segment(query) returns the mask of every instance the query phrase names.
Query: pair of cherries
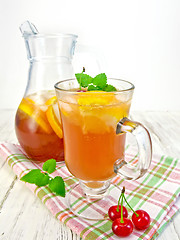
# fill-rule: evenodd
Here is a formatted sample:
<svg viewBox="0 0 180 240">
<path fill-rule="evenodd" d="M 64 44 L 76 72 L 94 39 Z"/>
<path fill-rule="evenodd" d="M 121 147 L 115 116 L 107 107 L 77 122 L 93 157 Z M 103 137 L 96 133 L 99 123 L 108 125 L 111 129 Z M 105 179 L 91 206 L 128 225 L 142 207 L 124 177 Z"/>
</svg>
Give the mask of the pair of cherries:
<svg viewBox="0 0 180 240">
<path fill-rule="evenodd" d="M 112 226 L 112 230 L 114 233 L 116 235 L 120 237 L 125 237 L 130 235 L 133 231 L 133 229 L 135 225 L 136 229 L 140 230 L 144 230 L 148 228 L 150 226 L 150 222 L 151 222 L 149 214 L 145 211 L 144 210 L 140 210 L 134 211 L 127 201 L 124 194 L 125 192 L 125 187 L 123 187 L 118 203 L 118 205 L 112 206 L 109 208 L 108 213 L 109 216 L 112 221 L 113 221 Z M 133 211 L 132 220 L 128 219 L 128 213 L 127 209 L 123 206 L 123 200 L 125 200 L 125 201 L 131 210 Z"/>
</svg>

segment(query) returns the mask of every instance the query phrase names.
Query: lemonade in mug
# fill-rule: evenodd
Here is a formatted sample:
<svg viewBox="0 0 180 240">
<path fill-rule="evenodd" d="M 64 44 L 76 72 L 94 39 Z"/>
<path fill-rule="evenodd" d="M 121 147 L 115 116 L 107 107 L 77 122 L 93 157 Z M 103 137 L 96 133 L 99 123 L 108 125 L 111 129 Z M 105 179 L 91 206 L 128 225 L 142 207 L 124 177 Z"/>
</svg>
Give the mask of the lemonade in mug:
<svg viewBox="0 0 180 240">
<path fill-rule="evenodd" d="M 101 91 L 101 86 L 92 86 L 79 89 L 79 84 L 76 79 L 72 79 L 58 82 L 55 86 L 61 118 L 61 122 L 63 130 L 65 162 L 67 167 L 73 176 L 77 177 L 84 193 L 80 194 L 80 190 L 75 190 L 79 187 L 75 186 L 69 194 L 69 198 L 68 202 L 70 208 L 76 215 L 80 216 L 81 210 L 78 212 L 75 203 L 73 203 L 74 196 L 82 195 L 82 201 L 86 202 L 85 198 L 94 199 L 99 199 L 105 196 L 110 185 L 111 180 L 116 174 L 120 174 L 123 178 L 130 179 L 135 179 L 144 175 L 150 165 L 152 153 L 152 147 L 149 133 L 145 127 L 141 124 L 128 119 L 129 112 L 134 89 L 134 85 L 129 82 L 117 79 L 106 79 L 105 91 Z M 139 153 L 139 157 L 136 163 L 126 162 L 125 155 L 125 141 L 127 132 L 131 133 L 136 137 Z M 85 86 L 92 82 L 98 84 L 94 79 L 84 79 Z M 114 86 L 113 91 L 111 91 L 111 86 Z"/>
<path fill-rule="evenodd" d="M 70 172 L 79 179 L 86 181 L 103 181 L 112 178 L 115 174 L 113 170 L 114 161 L 124 157 L 125 134 L 116 135 L 116 127 L 118 120 L 128 116 L 131 98 L 124 100 L 126 101 L 120 100 L 112 93 L 100 92 L 72 93 L 68 99 L 64 98 L 59 101 L 61 115 L 65 138 L 64 141 L 66 156 L 66 164 Z"/>
</svg>

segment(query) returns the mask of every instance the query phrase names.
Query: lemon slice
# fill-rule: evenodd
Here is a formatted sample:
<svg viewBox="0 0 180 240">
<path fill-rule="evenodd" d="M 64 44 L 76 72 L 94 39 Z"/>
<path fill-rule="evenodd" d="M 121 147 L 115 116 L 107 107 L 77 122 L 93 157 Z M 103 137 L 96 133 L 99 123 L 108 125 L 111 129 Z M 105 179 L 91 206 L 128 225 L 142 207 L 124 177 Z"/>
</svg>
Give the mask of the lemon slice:
<svg viewBox="0 0 180 240">
<path fill-rule="evenodd" d="M 85 116 L 84 116 L 83 120 L 84 120 L 82 125 L 82 129 L 84 134 L 90 133 L 99 134 L 103 134 L 110 131 L 110 129 L 108 125 L 107 125 L 105 121 L 98 117 L 93 115 L 87 115 Z"/>
<path fill-rule="evenodd" d="M 34 102 L 31 98 L 26 97 L 25 99 L 33 104 L 35 104 L 35 100 Z"/>
<path fill-rule="evenodd" d="M 115 99 L 113 94 L 111 93 L 109 93 L 101 91 L 89 91 L 91 92 L 87 92 L 80 94 L 79 93 L 78 99 L 78 101 L 77 99 L 79 105 L 107 105 L 112 103 Z"/>
<path fill-rule="evenodd" d="M 19 109 L 35 120 L 38 124 L 45 132 L 50 133 L 52 132 L 52 129 L 48 123 L 46 119 L 46 115 L 45 114 L 38 106 L 34 104 L 34 101 L 28 98 L 23 98 L 19 106 Z"/>
<path fill-rule="evenodd" d="M 47 100 L 46 105 L 49 105 L 47 110 L 46 112 L 46 116 L 50 125 L 59 138 L 63 138 L 63 136 L 61 124 L 59 113 L 57 102 L 57 100 L 56 96 L 53 97 Z"/>
<path fill-rule="evenodd" d="M 55 96 L 51 97 L 51 98 L 47 100 L 45 104 L 48 105 L 49 105 L 53 104 L 57 102 L 57 98 L 58 97 Z"/>
</svg>

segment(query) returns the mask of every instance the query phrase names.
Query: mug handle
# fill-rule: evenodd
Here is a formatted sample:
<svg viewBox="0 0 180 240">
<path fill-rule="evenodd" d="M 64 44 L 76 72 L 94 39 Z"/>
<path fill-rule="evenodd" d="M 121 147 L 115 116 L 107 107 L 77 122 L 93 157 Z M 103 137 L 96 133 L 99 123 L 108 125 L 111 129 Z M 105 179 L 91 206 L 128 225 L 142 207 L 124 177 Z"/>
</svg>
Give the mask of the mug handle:
<svg viewBox="0 0 180 240">
<path fill-rule="evenodd" d="M 129 133 L 133 134 L 135 136 L 137 143 L 139 155 L 138 156 L 138 161 L 136 166 L 132 163 L 128 163 L 123 159 L 119 159 L 115 162 L 114 167 L 114 172 L 119 175 L 128 180 L 134 180 L 139 178 L 143 176 L 147 171 L 150 165 L 152 157 L 152 144 L 150 135 L 148 131 L 141 123 L 129 120 L 127 117 L 125 117 L 119 121 L 116 128 L 116 134 Z"/>
</svg>

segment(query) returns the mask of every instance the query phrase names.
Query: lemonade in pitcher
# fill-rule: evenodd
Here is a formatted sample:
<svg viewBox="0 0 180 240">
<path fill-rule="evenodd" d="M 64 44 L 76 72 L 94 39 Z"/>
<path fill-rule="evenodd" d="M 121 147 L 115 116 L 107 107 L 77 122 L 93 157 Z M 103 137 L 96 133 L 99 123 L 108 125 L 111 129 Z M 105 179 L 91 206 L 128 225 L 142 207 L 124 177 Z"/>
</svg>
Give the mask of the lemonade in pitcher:
<svg viewBox="0 0 180 240">
<path fill-rule="evenodd" d="M 27 96 L 23 98 L 20 104 L 16 114 L 15 123 L 15 128 L 17 137 L 19 142 L 29 157 L 35 160 L 44 161 L 48 159 L 53 158 L 59 161 L 64 160 L 63 137 L 62 130 L 57 101 L 54 91 L 43 91 L 33 94 Z"/>
<path fill-rule="evenodd" d="M 28 80 L 24 96 L 17 110 L 15 121 L 15 126 L 17 138 L 24 152 L 33 160 L 45 161 L 51 158 L 55 159 L 58 161 L 64 160 L 63 139 L 61 123 L 53 85 L 58 81 L 71 78 L 74 74 L 72 60 L 75 48 L 77 36 L 73 34 L 40 34 L 35 25 L 26 20 L 20 27 L 21 32 L 24 39 L 27 53 L 27 57 L 29 61 L 29 65 Z"/>
</svg>

